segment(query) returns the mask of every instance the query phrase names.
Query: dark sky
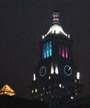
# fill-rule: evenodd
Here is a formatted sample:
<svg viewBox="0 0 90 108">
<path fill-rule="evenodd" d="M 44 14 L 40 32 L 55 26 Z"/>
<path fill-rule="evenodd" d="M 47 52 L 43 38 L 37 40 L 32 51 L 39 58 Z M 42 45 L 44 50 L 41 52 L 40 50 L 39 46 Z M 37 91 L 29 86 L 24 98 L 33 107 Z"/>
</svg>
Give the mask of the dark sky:
<svg viewBox="0 0 90 108">
<path fill-rule="evenodd" d="M 30 98 L 30 87 L 32 80 L 32 75 L 35 70 L 36 65 L 37 66 L 39 59 L 39 42 L 41 38 L 42 35 L 47 33 L 48 30 L 52 23 L 52 12 L 57 9 L 59 11 L 60 15 L 60 23 L 66 33 L 70 33 L 72 38 L 74 42 L 73 49 L 73 56 L 76 66 L 77 64 L 78 69 L 81 73 L 81 82 L 83 83 L 84 87 L 84 94 L 86 94 L 90 93 L 90 22 L 89 24 L 90 18 L 90 0 L 0 0 L 0 89 L 6 84 L 8 84 L 14 89 L 18 96 L 25 98 Z"/>
</svg>

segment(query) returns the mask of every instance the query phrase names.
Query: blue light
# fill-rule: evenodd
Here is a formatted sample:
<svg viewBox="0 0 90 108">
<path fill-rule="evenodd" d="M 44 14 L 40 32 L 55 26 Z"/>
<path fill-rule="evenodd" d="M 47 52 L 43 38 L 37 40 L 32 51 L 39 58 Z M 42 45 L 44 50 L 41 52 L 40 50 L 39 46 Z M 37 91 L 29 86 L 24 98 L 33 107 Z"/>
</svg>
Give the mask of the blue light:
<svg viewBox="0 0 90 108">
<path fill-rule="evenodd" d="M 43 46 L 43 58 L 47 58 L 51 56 L 52 56 L 52 42 L 50 41 L 49 43 L 45 43 Z"/>
<path fill-rule="evenodd" d="M 43 50 L 43 58 L 46 58 L 46 45 L 44 43 Z"/>
<path fill-rule="evenodd" d="M 48 58 L 49 56 L 49 45 L 50 44 L 46 43 L 46 52 Z"/>
<path fill-rule="evenodd" d="M 50 40 L 49 44 L 50 50 L 50 56 L 52 56 L 52 44 Z"/>
</svg>

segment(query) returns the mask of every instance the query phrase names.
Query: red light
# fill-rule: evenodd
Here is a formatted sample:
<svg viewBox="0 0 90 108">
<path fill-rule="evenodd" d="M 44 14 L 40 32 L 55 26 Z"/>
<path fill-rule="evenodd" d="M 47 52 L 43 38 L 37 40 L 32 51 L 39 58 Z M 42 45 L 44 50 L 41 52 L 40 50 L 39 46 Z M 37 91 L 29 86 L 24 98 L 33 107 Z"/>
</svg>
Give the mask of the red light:
<svg viewBox="0 0 90 108">
<path fill-rule="evenodd" d="M 53 16 L 54 18 L 58 18 L 60 16 L 58 14 L 54 14 Z"/>
</svg>

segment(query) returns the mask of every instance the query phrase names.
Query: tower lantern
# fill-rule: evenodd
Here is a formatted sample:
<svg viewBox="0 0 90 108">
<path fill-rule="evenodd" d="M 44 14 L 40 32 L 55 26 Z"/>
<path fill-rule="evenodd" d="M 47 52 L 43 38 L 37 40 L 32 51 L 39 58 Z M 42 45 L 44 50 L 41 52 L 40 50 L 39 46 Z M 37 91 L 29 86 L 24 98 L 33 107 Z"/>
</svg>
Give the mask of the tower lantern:
<svg viewBox="0 0 90 108">
<path fill-rule="evenodd" d="M 57 23 L 58 25 L 59 23 L 59 13 L 56 11 L 52 14 L 53 18 L 53 24 Z"/>
</svg>

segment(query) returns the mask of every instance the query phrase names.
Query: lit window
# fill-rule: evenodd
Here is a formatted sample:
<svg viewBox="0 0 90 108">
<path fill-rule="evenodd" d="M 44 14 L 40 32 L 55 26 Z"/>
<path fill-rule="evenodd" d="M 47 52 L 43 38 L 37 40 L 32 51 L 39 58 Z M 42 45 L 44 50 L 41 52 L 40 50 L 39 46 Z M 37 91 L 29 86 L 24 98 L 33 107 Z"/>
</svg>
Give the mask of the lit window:
<svg viewBox="0 0 90 108">
<path fill-rule="evenodd" d="M 77 96 L 77 93 L 74 94 Z"/>
<path fill-rule="evenodd" d="M 55 73 L 58 74 L 59 74 L 58 67 L 57 63 L 56 65 L 55 63 Z"/>
<path fill-rule="evenodd" d="M 62 57 L 66 56 L 64 54 L 64 44 L 62 47 Z"/>
<path fill-rule="evenodd" d="M 49 46 L 47 42 L 46 44 L 46 54 L 48 58 L 49 56 Z"/>
<path fill-rule="evenodd" d="M 51 65 L 51 74 L 54 74 L 54 66 L 52 62 Z"/>
<path fill-rule="evenodd" d="M 42 89 L 45 90 L 45 88 Z"/>
<path fill-rule="evenodd" d="M 72 101 L 74 98 L 72 95 L 71 97 Z"/>
<path fill-rule="evenodd" d="M 42 92 L 41 95 L 42 97 Z"/>
<path fill-rule="evenodd" d="M 49 76 L 49 81 L 51 78 L 51 76 Z"/>
<path fill-rule="evenodd" d="M 34 90 L 32 90 L 32 93 L 34 93 Z"/>
<path fill-rule="evenodd" d="M 52 42 L 50 40 L 49 45 L 49 49 L 50 51 L 49 52 L 51 57 L 52 55 Z"/>
<path fill-rule="evenodd" d="M 62 85 L 62 88 L 64 88 L 64 85 Z"/>
<path fill-rule="evenodd" d="M 68 47 L 66 47 L 66 58 L 68 58 Z"/>
<path fill-rule="evenodd" d="M 77 83 L 77 80 L 75 78 L 75 83 Z"/>
<path fill-rule="evenodd" d="M 52 42 L 51 41 L 49 42 L 44 44 L 43 47 L 43 58 L 47 58 L 51 56 L 52 56 Z"/>
<path fill-rule="evenodd" d="M 46 45 L 44 43 L 43 50 L 43 58 L 46 58 Z"/>
<path fill-rule="evenodd" d="M 77 72 L 77 76 L 76 76 L 79 81 L 80 78 L 80 72 Z"/>
<path fill-rule="evenodd" d="M 48 92 L 45 93 L 48 94 Z"/>
<path fill-rule="evenodd" d="M 33 81 L 37 80 L 36 79 L 36 74 L 33 74 Z"/>
<path fill-rule="evenodd" d="M 60 89 L 62 86 L 60 83 L 59 85 Z"/>
<path fill-rule="evenodd" d="M 42 39 L 44 39 L 44 35 L 42 35 Z"/>
<path fill-rule="evenodd" d="M 37 92 L 37 89 L 35 89 L 35 92 Z"/>
</svg>

